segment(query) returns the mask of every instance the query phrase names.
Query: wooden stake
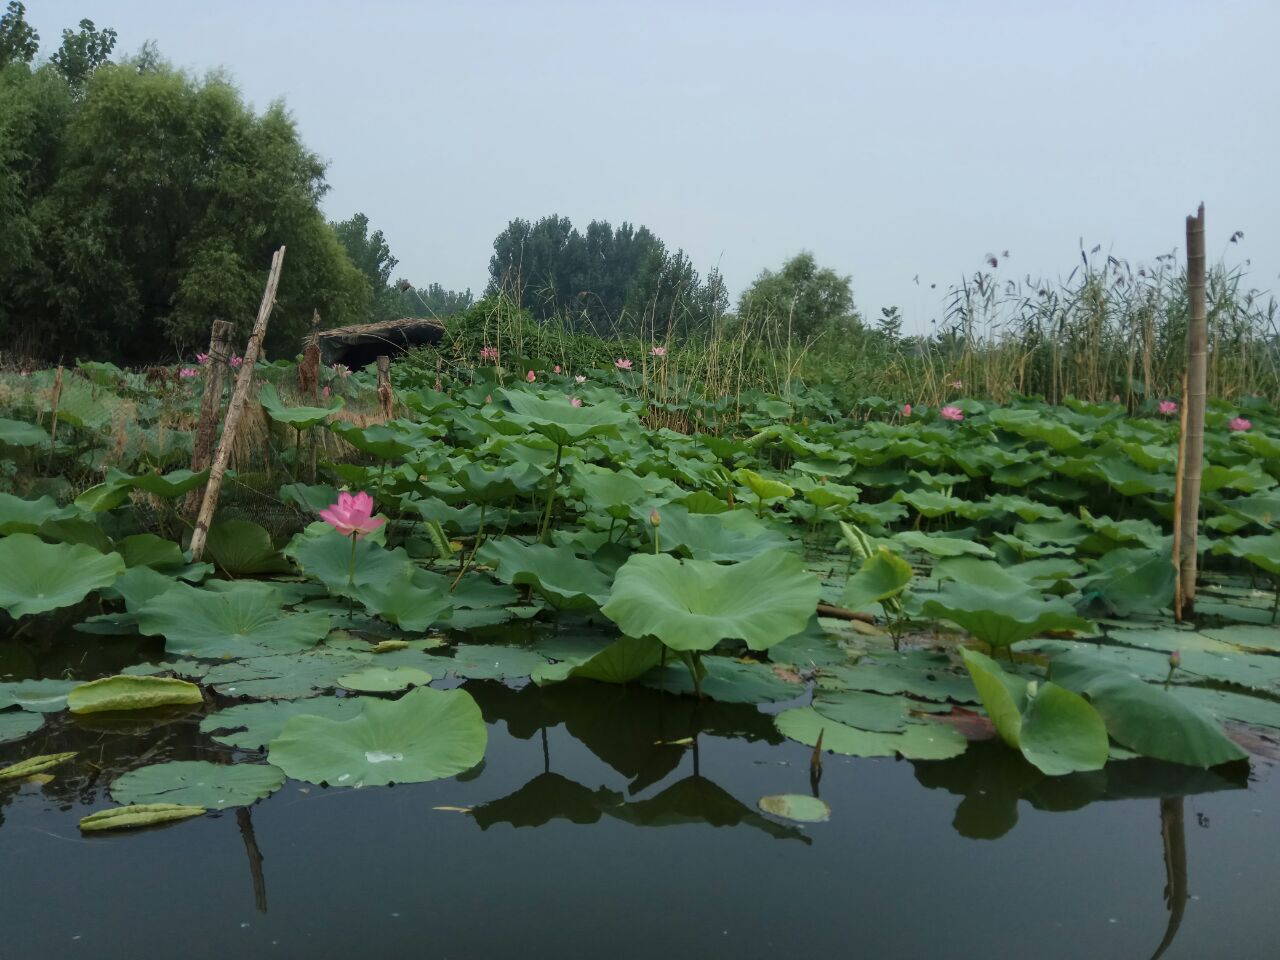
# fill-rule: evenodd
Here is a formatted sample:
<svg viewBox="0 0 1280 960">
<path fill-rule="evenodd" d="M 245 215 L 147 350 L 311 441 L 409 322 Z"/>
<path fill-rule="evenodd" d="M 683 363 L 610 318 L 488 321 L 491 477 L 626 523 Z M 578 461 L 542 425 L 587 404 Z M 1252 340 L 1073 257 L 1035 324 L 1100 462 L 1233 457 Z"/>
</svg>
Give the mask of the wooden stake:
<svg viewBox="0 0 1280 960">
<path fill-rule="evenodd" d="M 63 384 L 64 367 L 60 364 L 56 370 L 51 399 L 50 452 L 50 465 L 52 465 L 54 455 L 58 422 L 58 412 Z"/>
<path fill-rule="evenodd" d="M 231 339 L 234 325 L 224 320 L 214 320 L 212 327 L 201 409 L 193 451 L 191 466 L 192 472 L 200 472 L 210 465 L 217 425 L 220 419 L 224 377 L 231 354 Z M 185 515 L 191 516 L 196 513 L 202 498 L 203 489 L 194 489 L 187 494 L 184 506 Z"/>
<path fill-rule="evenodd" d="M 391 419 L 394 402 L 394 396 L 391 385 L 389 373 L 390 356 L 377 356 L 377 365 L 378 393 L 384 420 Z"/>
<path fill-rule="evenodd" d="M 191 540 L 192 562 L 201 562 L 209 528 L 216 508 L 221 486 L 237 430 L 245 409 L 253 377 L 254 366 L 260 354 L 270 315 L 274 305 L 286 248 L 282 246 L 273 256 L 266 287 L 232 395 L 222 433 L 210 470 L 210 474 Z"/>
<path fill-rule="evenodd" d="M 1189 304 L 1188 336 L 1187 397 L 1185 407 L 1185 427 L 1182 432 L 1185 455 L 1183 495 L 1180 506 L 1181 528 L 1180 585 L 1181 615 L 1184 620 L 1193 616 L 1196 591 L 1198 522 L 1204 441 L 1204 427 L 1207 380 L 1207 326 L 1205 300 L 1205 264 L 1204 205 L 1200 204 L 1197 215 L 1187 217 L 1187 285 Z"/>
<path fill-rule="evenodd" d="M 1186 451 L 1187 397 L 1188 390 L 1186 373 L 1182 378 L 1180 416 L 1180 430 L 1175 483 L 1175 495 L 1173 517 L 1173 540 L 1172 563 L 1175 573 L 1175 592 L 1173 608 L 1175 621 L 1182 622 L 1181 548 L 1182 544 L 1182 507 L 1184 491 Z"/>
</svg>

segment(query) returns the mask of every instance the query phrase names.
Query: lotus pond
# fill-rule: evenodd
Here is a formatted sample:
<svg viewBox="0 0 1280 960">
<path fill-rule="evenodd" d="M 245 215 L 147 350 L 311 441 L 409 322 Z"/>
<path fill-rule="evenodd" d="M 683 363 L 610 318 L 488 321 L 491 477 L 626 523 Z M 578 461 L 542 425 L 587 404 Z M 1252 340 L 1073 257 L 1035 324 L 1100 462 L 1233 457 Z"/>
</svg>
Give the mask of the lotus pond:
<svg viewBox="0 0 1280 960">
<path fill-rule="evenodd" d="M 1275 758 L 1280 755 L 1280 510 L 1280 419 L 1263 400 L 1209 408 L 1200 546 L 1203 566 L 1194 622 L 1174 623 L 1171 532 L 1177 424 L 1156 409 L 955 400 L 944 413 L 808 389 L 804 397 L 665 403 L 629 372 L 540 373 L 531 384 L 487 366 L 436 389 L 401 380 L 399 417 L 365 426 L 268 386 L 259 403 L 283 438 L 272 496 L 306 521 L 280 531 L 224 508 L 194 563 L 179 507 L 206 476 L 181 469 L 109 468 L 76 493 L 33 482 L 0 501 L 0 846 L 6 866 L 5 953 L 51 956 L 325 956 L 374 949 L 452 957 L 518 954 L 771 956 L 798 950 L 858 950 L 870 956 L 1273 957 L 1280 928 L 1271 903 L 1280 838 Z M 37 406 L 0 419 L 1 450 L 18 476 L 49 456 L 95 458 L 92 424 L 70 422 L 52 438 Z M 317 434 L 342 456 L 312 458 Z"/>
</svg>

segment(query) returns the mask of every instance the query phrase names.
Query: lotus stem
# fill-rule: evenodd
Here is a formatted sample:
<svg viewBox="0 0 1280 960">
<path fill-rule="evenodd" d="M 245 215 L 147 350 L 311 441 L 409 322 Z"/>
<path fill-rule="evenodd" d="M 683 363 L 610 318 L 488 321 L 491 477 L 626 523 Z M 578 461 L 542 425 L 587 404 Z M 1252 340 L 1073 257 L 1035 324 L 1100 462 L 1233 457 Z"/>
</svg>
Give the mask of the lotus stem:
<svg viewBox="0 0 1280 960">
<path fill-rule="evenodd" d="M 558 444 L 552 480 L 548 493 L 545 511 L 539 535 L 539 542 L 545 542 L 550 530 L 551 517 L 560 475 L 563 445 Z"/>
<path fill-rule="evenodd" d="M 348 616 L 349 622 L 353 620 L 354 594 L 354 577 L 356 566 L 357 535 L 354 532 L 351 536 L 351 551 L 349 563 L 348 580 Z"/>
</svg>

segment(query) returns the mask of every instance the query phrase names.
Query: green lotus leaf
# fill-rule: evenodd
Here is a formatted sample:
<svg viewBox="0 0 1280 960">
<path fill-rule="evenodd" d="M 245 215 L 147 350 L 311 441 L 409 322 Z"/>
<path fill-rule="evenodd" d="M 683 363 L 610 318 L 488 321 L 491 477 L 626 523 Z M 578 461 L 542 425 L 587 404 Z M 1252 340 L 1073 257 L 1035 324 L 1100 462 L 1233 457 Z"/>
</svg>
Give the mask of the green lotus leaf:
<svg viewBox="0 0 1280 960">
<path fill-rule="evenodd" d="M 1174 490 L 1174 478 L 1170 473 L 1154 473 L 1135 464 L 1123 456 L 1113 455 L 1095 459 L 1090 462 L 1086 475 L 1100 479 L 1123 496 L 1130 497 L 1157 493 L 1172 497 Z"/>
<path fill-rule="evenodd" d="M 1270 493 L 1264 493 L 1220 502 L 1217 507 L 1225 513 L 1244 521 L 1251 521 L 1263 527 L 1275 529 L 1280 526 L 1280 496 Z"/>
<path fill-rule="evenodd" d="M 1270 534 L 1245 537 L 1231 537 L 1213 546 L 1213 553 L 1218 554 L 1225 553 L 1242 559 L 1273 575 L 1280 576 L 1280 532 Z"/>
<path fill-rule="evenodd" d="M 28 533 L 16 533 L 0 539 L 0 604 L 15 618 L 49 611 L 78 603 L 95 590 L 110 586 L 125 570 L 124 560 L 116 553 L 103 554 L 83 544 L 48 544 Z"/>
<path fill-rule="evenodd" d="M 0 444 L 21 447 L 31 447 L 49 443 L 50 435 L 44 428 L 34 424 L 0 417 Z"/>
<path fill-rule="evenodd" d="M 912 491 L 898 491 L 892 498 L 894 502 L 907 503 L 920 515 L 929 518 L 934 518 L 955 512 L 960 508 L 966 505 L 968 501 L 931 490 L 919 489 Z"/>
<path fill-rule="evenodd" d="M 989 548 L 974 541 L 926 534 L 920 531 L 910 530 L 895 534 L 891 539 L 895 543 L 907 549 L 918 550 L 936 558 L 953 557 L 968 555 L 983 557 L 995 556 Z"/>
<path fill-rule="evenodd" d="M 296 506 L 305 513 L 314 515 L 336 503 L 340 494 L 337 488 L 328 484 L 314 484 L 290 483 L 280 487 L 279 494 L 282 501 Z"/>
<path fill-rule="evenodd" d="M 765 813 L 792 821 L 804 823 L 820 823 L 829 820 L 831 812 L 829 805 L 824 801 L 815 797 L 797 794 L 782 794 L 761 797 L 757 802 L 758 807 Z"/>
<path fill-rule="evenodd" d="M 345 722 L 303 714 L 290 719 L 269 748 L 269 760 L 295 779 L 332 786 L 355 787 L 431 781 L 453 776 L 471 769 L 483 759 L 488 733 L 479 707 L 467 691 L 418 688 L 393 701 L 367 699 L 360 713 Z"/>
<path fill-rule="evenodd" d="M 1174 684 L 1168 692 L 1175 698 L 1193 707 L 1213 715 L 1221 721 L 1231 720 L 1243 723 L 1280 729 L 1280 702 L 1230 691 L 1216 690 L 1204 687 L 1194 687 Z M 0 713 L 0 721 L 6 716 Z"/>
<path fill-rule="evenodd" d="M 942 760 L 957 756 L 966 750 L 967 742 L 962 735 L 949 726 L 932 722 L 911 723 L 901 733 L 882 733 L 856 729 L 829 719 L 808 706 L 784 711 L 774 718 L 775 725 L 784 736 L 815 748 L 821 735 L 823 749 L 843 755 L 865 757 L 885 757 L 899 755 L 910 760 Z"/>
<path fill-rule="evenodd" d="M 388 424 L 375 424 L 363 427 L 351 422 L 338 420 L 327 422 L 327 428 L 359 451 L 384 461 L 399 459 L 414 451 L 414 447 L 408 442 L 404 432 Z"/>
<path fill-rule="evenodd" d="M 247 750 L 265 750 L 268 744 L 279 736 L 285 725 L 292 717 L 305 714 L 336 720 L 343 720 L 353 718 L 363 707 L 364 699 L 356 696 L 341 697 L 329 696 L 295 700 L 271 700 L 238 704 L 208 715 L 200 722 L 200 731 L 211 735 L 214 740 L 225 745 Z"/>
<path fill-rule="evenodd" d="M 1239 625 L 1203 629 L 1203 634 L 1212 639 L 1250 652 L 1271 653 L 1280 652 L 1280 631 L 1273 626 Z"/>
<path fill-rule="evenodd" d="M 547 662 L 543 657 L 531 650 L 516 646 L 493 644 L 459 644 L 454 648 L 452 657 L 438 656 L 423 657 L 422 667 L 431 671 L 433 676 L 440 677 L 450 674 L 458 678 L 505 680 L 529 677 Z"/>
<path fill-rule="evenodd" d="M 415 568 L 408 568 L 408 575 L 384 583 L 372 582 L 358 585 L 354 595 L 369 611 L 406 630 L 422 631 L 439 622 L 449 619 L 455 602 L 448 592 L 448 585 L 441 583 L 441 578 Z"/>
<path fill-rule="evenodd" d="M 1277 485 L 1276 479 L 1264 471 L 1258 462 L 1230 466 L 1211 464 L 1203 469 L 1201 481 L 1201 490 L 1205 495 L 1223 489 L 1233 489 L 1245 493 L 1255 493 L 1269 490 Z"/>
<path fill-rule="evenodd" d="M 10 779 L 14 780 L 26 778 L 57 766 L 77 756 L 76 751 L 34 756 L 0 768 L 0 780 Z"/>
<path fill-rule="evenodd" d="M 982 653 L 961 647 L 960 654 L 977 690 L 983 705 L 997 732 L 1007 745 L 1017 750 L 1022 750 L 1022 736 L 1023 714 L 1027 706 L 1027 681 L 1008 674 L 993 660 Z"/>
<path fill-rule="evenodd" d="M 168 706 L 198 706 L 203 704 L 203 697 L 198 685 L 178 679 L 146 676 L 116 675 L 77 685 L 67 694 L 68 707 L 73 714 L 87 714 L 105 712 L 143 710 Z"/>
<path fill-rule="evenodd" d="M 99 811 L 81 819 L 79 825 L 82 832 L 91 832 L 149 827 L 164 823 L 204 815 L 207 811 L 204 807 L 166 803 L 156 803 L 130 806 Z"/>
<path fill-rule="evenodd" d="M 1085 444 L 1085 437 L 1061 422 L 1048 419 L 1034 410 L 998 408 L 988 412 L 988 419 L 998 427 L 1029 440 L 1037 440 L 1046 444 L 1059 453 L 1068 451 Z"/>
<path fill-rule="evenodd" d="M 804 570 L 799 558 L 786 550 L 771 550 L 746 561 L 724 566 L 698 560 L 679 561 L 669 555 L 633 555 L 617 573 L 609 600 L 601 610 L 629 636 L 653 635 L 676 651 L 707 651 L 726 639 L 743 639 L 751 649 L 763 650 L 801 631 L 813 615 L 821 591 L 818 578 Z"/>
<path fill-rule="evenodd" d="M 794 680 L 788 680 L 767 664 L 738 660 L 717 656 L 711 656 L 701 659 L 705 674 L 700 681 L 701 694 L 721 703 L 753 703 L 782 702 L 795 699 L 804 694 L 804 685 Z M 679 694 L 694 694 L 694 686 L 688 669 L 682 664 L 668 664 L 665 668 L 645 675 L 644 684 L 648 686 Z"/>
<path fill-rule="evenodd" d="M 174 761 L 144 766 L 121 775 L 109 786 L 112 799 L 123 805 L 141 805 L 157 803 L 170 803 L 202 807 L 215 810 L 250 805 L 278 790 L 286 782 L 282 770 L 269 765 L 242 763 L 229 765 L 200 761 Z"/>
<path fill-rule="evenodd" d="M 1247 754 L 1226 736 L 1212 715 L 1150 684 L 1112 668 L 1087 654 L 1077 653 L 1053 657 L 1053 676 L 1056 682 L 1086 697 L 1104 720 L 1110 736 L 1122 745 L 1145 756 L 1202 768 L 1246 758 Z"/>
<path fill-rule="evenodd" d="M 44 723 L 44 718 L 38 713 L 31 713 L 24 711 L 0 712 L 0 744 L 22 739 L 40 729 Z"/>
<path fill-rule="evenodd" d="M 71 689 L 78 685 L 79 681 L 51 679 L 25 680 L 0 683 L 0 711 L 16 705 L 24 711 L 43 713 L 59 712 L 66 709 L 66 698 Z"/>
<path fill-rule="evenodd" d="M 902 696 L 880 694 L 862 691 L 846 691 L 827 689 L 819 689 L 814 692 L 812 706 L 817 712 L 831 720 L 862 730 L 887 733 L 900 732 L 911 722 L 912 701 Z"/>
<path fill-rule="evenodd" d="M 452 479 L 470 502 L 488 504 L 506 503 L 519 495 L 527 494 L 538 486 L 544 476 L 541 470 L 529 464 L 505 464 L 498 466 L 471 460 L 453 472 Z"/>
<path fill-rule="evenodd" d="M 112 543 L 110 539 L 98 524 L 92 520 L 75 517 L 70 517 L 63 519 L 46 519 L 34 532 L 42 539 L 47 541 L 86 545 L 104 554 L 112 552 Z"/>
<path fill-rule="evenodd" d="M 215 691 L 224 696 L 287 700 L 312 697 L 318 692 L 333 689 L 339 685 L 338 678 L 361 668 L 369 663 L 373 655 L 319 650 L 290 655 L 280 654 L 218 664 L 210 668 L 205 677 L 205 682 L 214 686 Z"/>
<path fill-rule="evenodd" d="M 404 666 L 398 667 L 372 666 L 338 677 L 338 683 L 346 689 L 361 692 L 386 693 L 400 691 L 430 683 L 432 676 L 423 670 Z"/>
<path fill-rule="evenodd" d="M 1016 524 L 1014 532 L 1018 537 L 1038 546 L 1050 544 L 1073 548 L 1087 537 L 1090 532 L 1089 528 L 1076 518 L 1065 516 L 1056 520 L 1047 520 Z"/>
<path fill-rule="evenodd" d="M 792 541 L 778 526 L 758 518 L 748 511 L 737 510 L 720 513 L 690 513 L 686 507 L 669 503 L 658 510 L 661 520 L 660 543 L 664 551 L 686 553 L 694 559 L 709 561 L 735 561 L 748 559 L 768 550 L 790 546 Z"/>
<path fill-rule="evenodd" d="M 259 391 L 257 399 L 267 414 L 273 421 L 284 424 L 299 430 L 308 430 L 324 422 L 343 407 L 345 401 L 337 396 L 329 407 L 287 406 L 280 397 L 274 385 L 266 382 Z"/>
<path fill-rule="evenodd" d="M 210 559 L 229 576 L 249 576 L 278 573 L 292 573 L 292 568 L 273 544 L 269 532 L 259 524 L 247 520 L 233 519 L 214 523 L 209 530 L 205 548 Z"/>
<path fill-rule="evenodd" d="M 1059 598 L 1045 599 L 1033 590 L 1010 593 L 996 585 L 988 586 L 949 581 L 942 584 L 936 599 L 928 599 L 922 606 L 923 615 L 952 621 L 971 634 L 993 647 L 1007 646 L 1047 631 L 1090 631 L 1091 625 L 1076 615 L 1071 605 Z"/>
<path fill-rule="evenodd" d="M 818 679 L 819 686 L 826 689 L 843 690 L 856 690 L 886 694 L 905 694 L 931 701 L 954 701 L 960 703 L 974 703 L 979 699 L 973 684 L 967 675 L 956 670 L 947 655 L 928 651 L 883 651 L 849 666 L 823 666 Z"/>
<path fill-rule="evenodd" d="M 118 506 L 127 499 L 131 490 L 140 489 L 162 498 L 171 499 L 181 496 L 205 483 L 208 478 L 208 470 L 194 473 L 188 469 L 179 469 L 166 474 L 152 473 L 133 476 L 111 467 L 105 481 L 83 492 L 74 501 L 78 509 L 93 513 L 103 512 Z"/>
<path fill-rule="evenodd" d="M 184 566 L 187 562 L 180 546 L 175 542 L 161 538 L 153 534 L 144 533 L 123 538 L 116 546 L 127 567 L 141 566 L 161 569 Z"/>
<path fill-rule="evenodd" d="M 860 569 L 847 582 L 841 598 L 841 606 L 853 611 L 866 610 L 872 605 L 895 597 L 902 593 L 912 580 L 913 570 L 910 564 L 882 545 L 864 561 Z"/>
<path fill-rule="evenodd" d="M 514 412 L 508 415 L 509 419 L 545 437 L 558 446 L 572 445 L 590 437 L 604 436 L 619 438 L 619 426 L 634 422 L 634 416 L 620 409 L 606 405 L 573 406 L 567 397 L 547 399 L 525 391 L 518 391 L 502 388 L 497 391 L 506 401 Z"/>
<path fill-rule="evenodd" d="M 1170 553 L 1162 550 L 1114 550 L 1100 558 L 1092 575 L 1085 581 L 1084 586 L 1090 598 L 1098 600 L 1109 613 L 1124 617 L 1140 613 L 1157 614 L 1170 608 L 1174 597 L 1176 573 L 1170 561 Z"/>
<path fill-rule="evenodd" d="M 263 655 L 272 652 L 292 652 L 311 648 L 327 635 L 330 625 L 329 615 L 322 612 L 291 614 L 283 612 L 280 593 L 268 584 L 236 580 L 227 588 L 216 592 L 179 584 L 145 602 L 138 611 L 138 631 L 144 635 L 164 635 L 166 651 L 172 655 L 213 659 Z"/>
<path fill-rule="evenodd" d="M 532 675 L 534 682 L 540 684 L 574 678 L 590 679 L 613 684 L 625 684 L 647 673 L 660 664 L 662 645 L 651 637 L 632 638 L 625 635 L 602 649 L 597 649 L 588 656 L 567 658 L 555 663 L 548 663 L 536 668 Z"/>
<path fill-rule="evenodd" d="M 77 512 L 73 506 L 61 507 L 50 497 L 43 496 L 35 500 L 28 500 L 5 493 L 0 493 L 0 535 L 7 535 L 15 533 L 35 533 L 42 525 L 49 521 L 65 520 L 74 517 Z"/>
<path fill-rule="evenodd" d="M 1057 684 L 1046 682 L 1040 684 L 1029 699 L 1022 719 L 1021 736 L 1021 749 L 1027 760 L 1047 775 L 1054 776 L 1101 769 L 1108 759 L 1109 751 L 1107 728 L 1098 711 L 1083 697 Z"/>
<path fill-rule="evenodd" d="M 496 568 L 496 575 L 505 582 L 529 586 L 557 609 L 593 609 L 603 603 L 610 594 L 610 578 L 592 562 L 578 558 L 570 547 L 553 547 L 543 544 L 524 544 L 514 538 L 503 537 L 487 540 L 479 553 L 480 561 Z"/>
<path fill-rule="evenodd" d="M 734 471 L 733 476 L 738 482 L 749 488 L 756 497 L 764 501 L 789 498 L 795 495 L 795 488 L 783 482 L 766 478 L 756 472 L 746 468 L 741 468 Z"/>
<path fill-rule="evenodd" d="M 324 584 L 332 595 L 347 596 L 352 593 L 348 578 L 352 569 L 352 539 L 340 534 L 323 522 L 315 522 L 293 537 L 283 553 L 294 561 L 305 575 Z M 354 585 L 357 592 L 364 586 L 382 586 L 410 579 L 416 567 L 403 548 L 387 549 L 370 536 L 355 541 Z"/>
<path fill-rule="evenodd" d="M 136 614 L 149 601 L 173 588 L 177 585 L 172 576 L 162 573 L 147 566 L 135 566 L 127 569 L 111 588 L 124 601 L 126 609 L 130 614 Z"/>
<path fill-rule="evenodd" d="M 580 496 L 589 509 L 601 511 L 617 519 L 625 519 L 633 515 L 647 517 L 650 509 L 660 502 L 659 493 L 674 492 L 671 482 L 656 476 L 641 477 L 629 471 L 617 471 L 589 463 L 580 463 L 573 467 L 570 485 L 571 490 Z"/>
</svg>

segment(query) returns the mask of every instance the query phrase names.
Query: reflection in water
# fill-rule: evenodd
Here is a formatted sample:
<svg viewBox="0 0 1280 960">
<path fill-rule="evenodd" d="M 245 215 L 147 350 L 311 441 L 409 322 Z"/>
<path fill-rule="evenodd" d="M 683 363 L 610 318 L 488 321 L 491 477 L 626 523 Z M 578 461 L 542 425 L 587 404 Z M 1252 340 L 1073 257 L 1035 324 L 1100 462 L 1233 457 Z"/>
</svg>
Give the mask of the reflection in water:
<svg viewBox="0 0 1280 960">
<path fill-rule="evenodd" d="M 1160 818 L 1166 876 L 1164 897 L 1170 916 L 1163 939 L 1152 956 L 1151 960 L 1158 960 L 1174 941 L 1181 923 L 1189 896 L 1184 813 L 1184 797 L 1164 797 L 1160 801 Z"/>
<path fill-rule="evenodd" d="M 246 807 L 238 807 L 236 811 L 236 817 L 247 855 L 253 885 L 255 905 L 258 911 L 264 914 L 267 913 L 267 894 L 263 863 L 264 858 L 258 847 L 250 809 Z"/>
</svg>

